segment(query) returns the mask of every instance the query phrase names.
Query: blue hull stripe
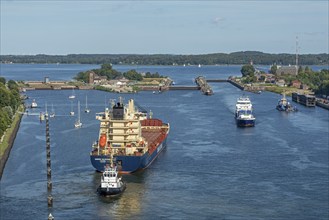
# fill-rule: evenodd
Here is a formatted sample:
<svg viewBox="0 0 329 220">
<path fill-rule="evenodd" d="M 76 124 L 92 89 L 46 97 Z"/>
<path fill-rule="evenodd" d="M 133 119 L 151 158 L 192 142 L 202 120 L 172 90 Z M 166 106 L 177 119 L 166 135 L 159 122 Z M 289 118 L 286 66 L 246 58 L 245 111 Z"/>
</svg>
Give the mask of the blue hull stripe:
<svg viewBox="0 0 329 220">
<path fill-rule="evenodd" d="M 238 126 L 241 127 L 251 127 L 255 125 L 255 120 L 241 120 L 237 119 L 236 121 Z"/>
<path fill-rule="evenodd" d="M 159 154 L 166 146 L 166 138 L 157 148 L 150 156 L 148 152 L 141 156 L 115 156 L 114 159 L 116 162 L 121 161 L 121 165 L 122 169 L 121 168 L 120 172 L 126 172 L 128 173 L 135 172 L 140 169 L 144 169 L 148 167 L 156 158 Z M 91 155 L 90 157 L 93 167 L 98 171 L 103 172 L 106 165 L 107 164 L 109 164 L 109 156 L 107 155 L 98 155 L 100 156 Z"/>
</svg>

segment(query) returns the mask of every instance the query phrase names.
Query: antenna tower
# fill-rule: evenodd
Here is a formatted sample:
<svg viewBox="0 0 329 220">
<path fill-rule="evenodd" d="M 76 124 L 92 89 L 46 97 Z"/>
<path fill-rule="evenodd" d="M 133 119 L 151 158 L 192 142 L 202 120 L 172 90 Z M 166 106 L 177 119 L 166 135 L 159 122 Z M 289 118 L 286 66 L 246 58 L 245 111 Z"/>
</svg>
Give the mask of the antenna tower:
<svg viewBox="0 0 329 220">
<path fill-rule="evenodd" d="M 298 64 L 298 36 L 296 36 L 296 76 L 298 73 L 298 67 L 299 69 Z"/>
</svg>

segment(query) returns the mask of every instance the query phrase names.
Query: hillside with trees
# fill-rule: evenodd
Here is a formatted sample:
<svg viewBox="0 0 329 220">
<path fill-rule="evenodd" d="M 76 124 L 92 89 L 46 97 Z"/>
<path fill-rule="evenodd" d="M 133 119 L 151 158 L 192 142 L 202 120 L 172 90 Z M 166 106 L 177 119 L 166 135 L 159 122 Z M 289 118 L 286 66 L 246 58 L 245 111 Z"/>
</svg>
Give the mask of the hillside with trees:
<svg viewBox="0 0 329 220">
<path fill-rule="evenodd" d="M 150 55 L 144 54 L 80 54 L 58 55 L 47 55 L 43 54 L 35 55 L 0 55 L 0 63 L 50 63 L 73 64 L 99 64 L 110 63 L 113 65 L 182 65 L 196 65 L 200 64 L 205 65 L 233 65 L 235 64 L 240 65 L 248 63 L 252 60 L 254 64 L 261 65 L 270 65 L 274 64 L 281 65 L 295 64 L 295 54 L 272 54 L 255 51 L 242 51 L 244 52 L 224 53 L 218 53 L 195 55 L 182 55 L 160 54 L 154 54 Z M 322 54 L 303 54 L 299 55 L 299 65 L 329 65 L 329 55 L 324 53 Z"/>
<path fill-rule="evenodd" d="M 11 80 L 9 80 L 6 84 L 6 80 L 2 77 L 0 77 L 0 137 L 4 134 L 5 130 L 11 125 L 13 118 L 14 115 L 18 108 L 21 103 L 18 87 L 18 86 L 15 81 Z"/>
</svg>

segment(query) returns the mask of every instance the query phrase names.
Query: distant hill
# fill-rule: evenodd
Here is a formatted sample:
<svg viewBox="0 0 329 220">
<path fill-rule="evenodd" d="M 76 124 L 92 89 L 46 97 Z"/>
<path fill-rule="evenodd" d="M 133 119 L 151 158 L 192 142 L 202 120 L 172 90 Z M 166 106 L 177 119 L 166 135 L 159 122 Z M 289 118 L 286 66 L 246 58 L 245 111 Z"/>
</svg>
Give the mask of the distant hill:
<svg viewBox="0 0 329 220">
<path fill-rule="evenodd" d="M 53 63 L 76 64 L 99 64 L 110 63 L 116 65 L 118 64 L 135 65 L 196 65 L 200 64 L 205 65 L 221 65 L 225 64 L 230 65 L 236 64 L 241 65 L 249 63 L 251 60 L 254 64 L 263 65 L 273 65 L 271 64 L 284 65 L 295 64 L 295 54 L 272 54 L 255 51 L 244 51 L 246 52 L 222 53 L 205 54 L 195 55 L 182 55 L 160 54 L 153 54 L 149 55 L 145 54 L 80 54 L 58 55 L 47 55 L 43 54 L 35 55 L 0 55 L 0 63 Z M 299 65 L 329 65 L 329 55 L 324 53 L 322 54 L 305 54 L 299 55 Z"/>
</svg>

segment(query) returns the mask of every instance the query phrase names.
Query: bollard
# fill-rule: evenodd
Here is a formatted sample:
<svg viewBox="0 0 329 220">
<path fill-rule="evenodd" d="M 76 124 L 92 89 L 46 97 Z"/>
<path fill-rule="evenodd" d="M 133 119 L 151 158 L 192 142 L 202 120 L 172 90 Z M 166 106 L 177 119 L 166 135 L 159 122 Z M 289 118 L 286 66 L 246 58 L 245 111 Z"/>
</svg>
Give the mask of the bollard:
<svg viewBox="0 0 329 220">
<path fill-rule="evenodd" d="M 50 195 L 48 195 L 48 207 L 52 207 L 53 203 L 53 197 Z"/>
<path fill-rule="evenodd" d="M 54 220 L 54 218 L 51 213 L 50 213 L 48 217 L 48 220 Z"/>
</svg>

